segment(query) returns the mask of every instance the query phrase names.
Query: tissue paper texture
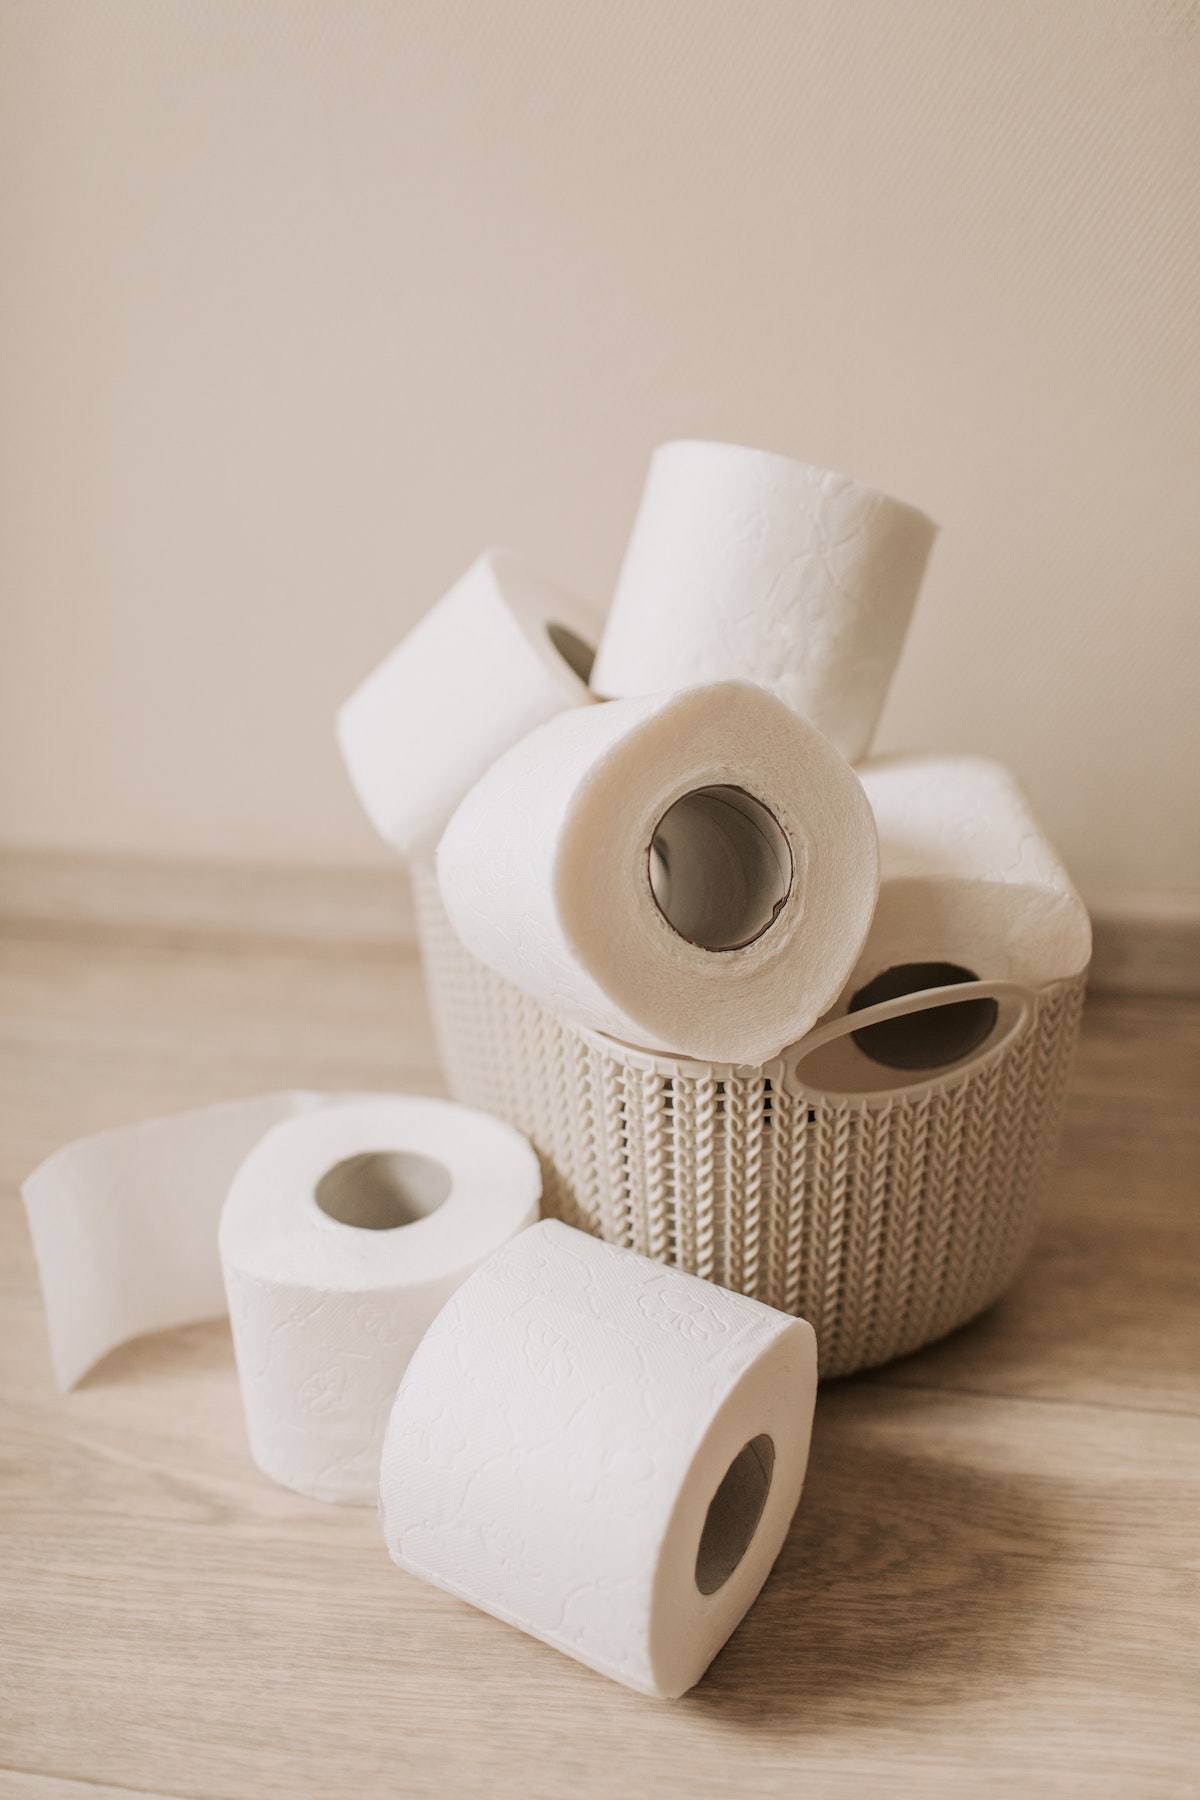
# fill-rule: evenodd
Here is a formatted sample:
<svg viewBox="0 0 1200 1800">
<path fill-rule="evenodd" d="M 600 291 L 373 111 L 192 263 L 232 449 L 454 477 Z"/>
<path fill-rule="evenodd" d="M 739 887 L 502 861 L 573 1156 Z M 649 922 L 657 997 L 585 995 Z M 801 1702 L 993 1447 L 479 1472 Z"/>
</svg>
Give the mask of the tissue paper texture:
<svg viewBox="0 0 1200 1800">
<path fill-rule="evenodd" d="M 769 687 L 820 729 L 852 762 L 866 754 L 897 662 L 936 528 L 920 511 L 841 475 L 765 452 L 724 444 L 686 441 L 666 444 L 656 451 L 593 670 L 592 686 L 600 696 L 636 695 L 739 675 Z"/>
<path fill-rule="evenodd" d="M 1000 763 L 974 756 L 899 755 L 868 762 L 859 772 L 878 826 L 881 885 L 875 919 L 839 1006 L 885 971 L 907 964 L 949 962 L 983 979 L 1016 981 L 1033 988 L 1080 974 L 1090 959 L 1092 929 L 1082 901 L 1013 776 Z"/>
<path fill-rule="evenodd" d="M 498 1119 L 445 1101 L 391 1096 L 339 1106 L 279 1125 L 251 1152 L 234 1179 L 221 1219 L 219 1241 L 251 1451 L 260 1469 L 280 1483 L 322 1500 L 372 1502 L 376 1496 L 383 1431 L 400 1377 L 424 1331 L 460 1283 L 482 1260 L 536 1219 L 542 1183 L 537 1157 L 525 1137 Z M 399 1157 L 400 1180 L 372 1188 L 371 1159 Z M 341 1216 L 330 1216 L 321 1205 L 330 1173 L 339 1172 Z"/>
<path fill-rule="evenodd" d="M 498 755 L 537 725 L 565 709 L 591 703 L 587 682 L 600 623 L 582 603 L 530 570 L 508 551 L 494 550 L 482 555 L 342 706 L 337 717 L 337 737 L 348 772 L 361 803 L 379 834 L 406 857 L 431 852 L 458 801 Z"/>
<path fill-rule="evenodd" d="M 536 1154 L 513 1127 L 472 1109 L 433 1099 L 294 1091 L 212 1106 L 80 1140 L 54 1153 L 22 1186 L 40 1272 L 55 1375 L 62 1389 L 73 1386 L 102 1355 L 132 1337 L 230 1313 L 253 1454 L 268 1474 L 317 1498 L 373 1500 L 384 1424 L 402 1370 L 422 1330 L 457 1284 L 481 1259 L 536 1218 L 542 1182 Z M 315 1198 L 325 1175 L 348 1163 L 332 1200 L 342 1217 L 327 1216 Z M 372 1181 L 371 1157 L 405 1159 Z"/>
<path fill-rule="evenodd" d="M 807 1323 L 551 1221 L 523 1233 L 470 1278 L 431 1327 L 405 1374 L 390 1421 L 382 1459 L 380 1508 L 387 1548 L 400 1566 L 495 1614 L 619 1682 L 653 1696 L 678 1697 L 695 1683 L 751 1605 L 777 1556 L 799 1497 L 806 1465 L 816 1384 L 815 1337 Z"/>
<path fill-rule="evenodd" d="M 277 1123 L 330 1103 L 334 1096 L 299 1091 L 270 1094 L 156 1119 L 82 1139 L 55 1152 L 25 1180 L 22 1190 L 39 1269 L 54 1371 L 60 1389 L 69 1389 L 105 1354 L 130 1338 L 222 1315 L 227 1310 L 216 1239 L 220 1213 L 235 1172 L 254 1145 Z"/>
<path fill-rule="evenodd" d="M 865 938 L 877 893 L 877 854 L 871 809 L 851 768 L 818 732 L 771 694 L 747 682 L 727 682 L 561 714 L 498 759 L 458 808 L 437 850 L 438 881 L 449 917 L 467 949 L 567 1021 L 642 1045 L 719 1061 L 760 1063 L 803 1034 L 837 996 Z"/>
</svg>

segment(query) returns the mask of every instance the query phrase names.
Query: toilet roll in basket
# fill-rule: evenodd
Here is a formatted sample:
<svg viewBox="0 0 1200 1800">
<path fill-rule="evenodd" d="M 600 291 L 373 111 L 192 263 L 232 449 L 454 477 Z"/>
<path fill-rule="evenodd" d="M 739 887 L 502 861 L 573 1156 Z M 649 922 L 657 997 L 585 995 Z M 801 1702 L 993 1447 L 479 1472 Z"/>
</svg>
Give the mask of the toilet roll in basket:
<svg viewBox="0 0 1200 1800">
<path fill-rule="evenodd" d="M 970 755 L 903 754 L 870 760 L 858 772 L 875 817 L 879 836 L 881 887 L 875 918 L 847 987 L 851 994 L 897 964 L 929 962 L 964 965 L 974 976 L 1023 982 L 1032 987 L 1076 976 L 1087 968 L 1092 948 L 1088 913 L 1066 869 L 1012 774 L 998 761 Z"/>
<path fill-rule="evenodd" d="M 806 1465 L 816 1383 L 815 1339 L 807 1323 L 547 1221 L 518 1236 L 460 1288 L 417 1349 L 396 1398 L 382 1457 L 380 1511 L 388 1551 L 402 1567 L 522 1628 L 605 1675 L 652 1696 L 677 1697 L 694 1684 L 752 1603 L 779 1552 L 799 1496 Z"/>
<path fill-rule="evenodd" d="M 867 752 L 900 652 L 936 528 L 919 510 L 842 475 L 767 452 L 729 444 L 685 441 L 657 448 L 592 672 L 596 694 L 615 698 L 741 675 L 771 688 L 816 726 L 854 763 Z"/>
<path fill-rule="evenodd" d="M 510 551 L 497 548 L 483 554 L 346 701 L 337 714 L 337 736 L 345 764 L 362 805 L 382 838 L 407 857 L 431 851 L 459 800 L 497 757 L 535 726 L 566 709 L 589 705 L 593 698 L 587 686 L 600 621 L 581 601 L 527 567 Z"/>
<path fill-rule="evenodd" d="M 1055 1148 L 1083 998 L 1085 973 L 1037 988 L 1001 981 L 916 995 L 820 1025 L 807 1039 L 760 1066 L 709 1063 L 630 1048 L 598 1033 L 573 1030 L 464 950 L 446 916 L 431 869 L 412 872 L 423 963 L 443 1061 L 456 1096 L 508 1119 L 529 1135 L 541 1153 L 546 1184 L 544 1212 L 811 1320 L 817 1333 L 823 1377 L 884 1362 L 940 1337 L 993 1302 L 1010 1282 L 1029 1247 Z M 862 1025 L 953 998 L 986 997 L 998 1003 L 990 1035 L 965 1060 L 919 1077 L 882 1067 L 841 1041 Z"/>
<path fill-rule="evenodd" d="M 575 1025 L 603 1030 L 621 1039 L 694 1055 L 762 1059 L 804 1032 L 836 998 L 865 940 L 878 889 L 876 832 L 869 804 L 846 760 L 809 723 L 750 681 L 728 681 L 559 714 L 504 754 L 461 802 L 437 849 L 437 870 L 444 901 L 461 939 L 484 961 Z"/>
</svg>

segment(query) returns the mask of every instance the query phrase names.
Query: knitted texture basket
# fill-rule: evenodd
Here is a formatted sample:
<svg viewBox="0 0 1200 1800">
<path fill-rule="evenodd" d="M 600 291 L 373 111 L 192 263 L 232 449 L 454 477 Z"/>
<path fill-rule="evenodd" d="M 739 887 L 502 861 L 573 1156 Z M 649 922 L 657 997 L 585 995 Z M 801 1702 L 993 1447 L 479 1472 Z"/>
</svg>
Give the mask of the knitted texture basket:
<svg viewBox="0 0 1200 1800">
<path fill-rule="evenodd" d="M 1084 993 L 1085 974 L 1034 992 L 1001 982 L 916 994 L 823 1025 L 765 1066 L 712 1065 L 636 1048 L 567 1026 L 464 950 L 445 915 L 432 870 L 412 870 L 419 939 L 440 1052 L 456 1099 L 504 1117 L 530 1137 L 541 1155 L 545 1180 L 544 1213 L 810 1320 L 817 1334 L 822 1377 L 843 1375 L 901 1356 L 948 1333 L 990 1305 L 1008 1286 L 1029 1248 L 1056 1145 Z M 848 1035 L 877 1020 L 927 1009 L 951 998 L 993 997 L 997 1019 L 981 1048 L 964 1060 L 916 1081 L 862 1057 Z"/>
</svg>

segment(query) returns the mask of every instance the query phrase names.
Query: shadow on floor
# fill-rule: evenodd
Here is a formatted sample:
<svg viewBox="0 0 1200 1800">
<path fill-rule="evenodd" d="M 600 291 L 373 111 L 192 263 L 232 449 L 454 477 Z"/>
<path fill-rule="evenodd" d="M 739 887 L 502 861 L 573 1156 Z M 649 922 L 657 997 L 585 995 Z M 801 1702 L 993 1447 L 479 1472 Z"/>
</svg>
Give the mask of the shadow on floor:
<svg viewBox="0 0 1200 1800">
<path fill-rule="evenodd" d="M 87 1372 L 74 1391 L 158 1384 L 166 1387 L 175 1380 L 227 1369 L 232 1380 L 235 1374 L 230 1328 L 227 1318 L 219 1318 L 140 1336 L 115 1347 Z"/>
<path fill-rule="evenodd" d="M 759 1600 L 700 1686 L 679 1705 L 736 1728 L 781 1726 L 792 1736 L 892 1721 L 905 1709 L 963 1703 L 977 1689 L 994 1690 L 1019 1670 L 1062 1586 L 1065 1535 L 1034 1480 L 980 1473 L 957 1462 L 943 1435 L 940 1455 L 903 1454 L 872 1440 L 870 1410 L 889 1403 L 885 1392 L 868 1397 L 857 1384 L 840 1385 L 820 1405 L 806 1489 L 787 1542 Z"/>
</svg>

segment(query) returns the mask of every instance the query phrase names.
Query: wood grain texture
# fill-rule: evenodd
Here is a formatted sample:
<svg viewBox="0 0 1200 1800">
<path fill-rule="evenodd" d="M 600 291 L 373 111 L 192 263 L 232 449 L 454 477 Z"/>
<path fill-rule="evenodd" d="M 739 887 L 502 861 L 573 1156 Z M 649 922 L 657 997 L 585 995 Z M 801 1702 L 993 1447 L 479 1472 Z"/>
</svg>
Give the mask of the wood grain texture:
<svg viewBox="0 0 1200 1800">
<path fill-rule="evenodd" d="M 391 1566 L 372 1511 L 311 1503 L 259 1477 L 246 1454 L 227 1326 L 215 1321 L 122 1347 L 66 1399 L 53 1390 L 33 1261 L 15 1184 L 49 1150 L 84 1131 L 285 1084 L 443 1091 L 412 954 L 236 944 L 173 948 L 63 935 L 0 944 L 0 1415 L 0 1655 L 0 1757 L 15 1796 L 51 1800 L 114 1789 L 200 1800 L 331 1800 L 331 1796 L 679 1797 L 1200 1794 L 1197 1697 L 1200 1692 L 1200 1388 L 1196 1325 L 1199 1006 L 1109 998 L 1091 1005 L 1046 1224 L 1024 1276 L 990 1316 L 903 1364 L 823 1390 L 805 1499 L 762 1598 L 694 1693 L 674 1705 L 637 1697 Z"/>
<path fill-rule="evenodd" d="M 0 850 L 0 932 L 26 937 L 75 938 L 168 946 L 291 945 L 309 953 L 411 949 L 416 941 L 412 901 L 405 873 L 398 861 L 378 868 L 360 868 L 205 862 L 8 848 Z M 1195 895 L 1153 891 L 1104 893 L 1093 901 L 1094 950 L 1089 985 L 1094 992 L 1200 997 L 1200 903 Z"/>
<path fill-rule="evenodd" d="M 176 1797 L 149 1793 L 145 1790 L 135 1790 L 16 1771 L 0 1769 L 0 1800 L 176 1800 Z"/>
<path fill-rule="evenodd" d="M 330 946 L 360 951 L 412 947 L 416 931 L 404 866 L 394 859 L 378 869 L 155 859 L 129 856 L 9 849 L 0 851 L 0 929 L 25 936 L 76 937 L 83 933 L 94 939 L 168 945 L 261 942 L 301 945 L 312 955 Z"/>
</svg>

